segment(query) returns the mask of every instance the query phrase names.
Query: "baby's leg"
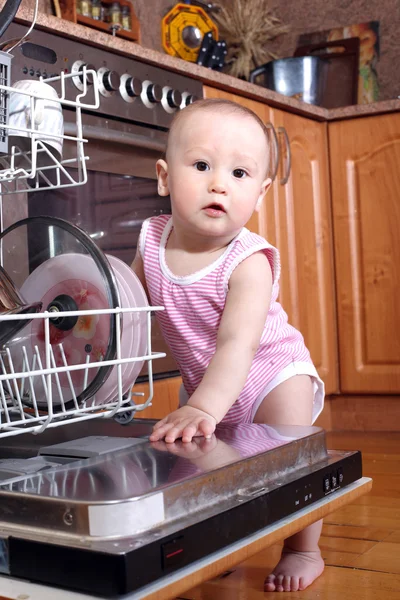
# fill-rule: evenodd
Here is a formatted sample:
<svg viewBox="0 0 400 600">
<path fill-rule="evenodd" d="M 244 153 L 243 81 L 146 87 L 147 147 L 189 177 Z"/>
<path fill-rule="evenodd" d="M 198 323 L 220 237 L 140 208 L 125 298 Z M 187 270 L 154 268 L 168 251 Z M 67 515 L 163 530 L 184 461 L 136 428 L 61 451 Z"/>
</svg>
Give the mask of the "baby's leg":
<svg viewBox="0 0 400 600">
<path fill-rule="evenodd" d="M 285 540 L 281 558 L 272 573 L 266 577 L 264 591 L 292 591 L 303 590 L 313 582 L 322 572 L 324 568 L 324 563 L 319 549 L 318 542 L 322 527 L 322 519 Z M 310 425 L 312 420 L 312 409 L 314 398 L 313 388 L 311 378 L 307 375 L 299 375 L 291 378 L 282 383 L 269 393 L 258 409 L 253 422 L 275 425 Z"/>
</svg>

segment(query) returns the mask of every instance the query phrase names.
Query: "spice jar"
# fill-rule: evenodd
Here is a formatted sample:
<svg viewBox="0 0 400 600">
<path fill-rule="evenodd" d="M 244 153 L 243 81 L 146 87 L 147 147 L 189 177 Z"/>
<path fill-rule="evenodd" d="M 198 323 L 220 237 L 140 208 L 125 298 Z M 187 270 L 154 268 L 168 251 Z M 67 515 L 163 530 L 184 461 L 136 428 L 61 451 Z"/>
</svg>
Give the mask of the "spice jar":
<svg viewBox="0 0 400 600">
<path fill-rule="evenodd" d="M 92 5 L 91 0 L 80 0 L 80 14 L 83 16 L 87 17 L 91 17 L 92 13 Z"/>
<path fill-rule="evenodd" d="M 119 3 L 120 2 L 113 2 L 110 9 L 110 22 L 115 25 L 119 24 L 120 26 L 121 22 L 121 7 Z"/>
<path fill-rule="evenodd" d="M 122 6 L 121 17 L 121 21 L 122 29 L 129 31 L 131 30 L 131 13 L 130 8 L 127 4 Z"/>
<path fill-rule="evenodd" d="M 92 0 L 92 18 L 96 20 L 101 20 L 101 4 L 100 0 Z"/>
<path fill-rule="evenodd" d="M 110 21 L 110 12 L 109 5 L 101 3 L 101 21 L 103 21 L 105 23 L 109 23 Z"/>
</svg>

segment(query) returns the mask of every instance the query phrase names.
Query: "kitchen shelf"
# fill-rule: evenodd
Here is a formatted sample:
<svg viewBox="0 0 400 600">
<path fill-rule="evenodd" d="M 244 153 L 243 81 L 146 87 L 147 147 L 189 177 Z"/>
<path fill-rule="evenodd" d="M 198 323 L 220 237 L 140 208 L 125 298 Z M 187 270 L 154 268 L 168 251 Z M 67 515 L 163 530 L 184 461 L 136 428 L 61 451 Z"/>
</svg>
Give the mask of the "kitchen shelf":
<svg viewBox="0 0 400 600">
<path fill-rule="evenodd" d="M 122 6 L 129 6 L 131 17 L 131 30 L 117 29 L 114 34 L 112 27 L 112 24 L 103 22 L 92 18 L 77 14 L 76 7 L 76 0 L 60 0 L 59 5 L 60 5 L 61 15 L 63 19 L 105 32 L 133 42 L 140 43 L 140 24 L 134 11 L 133 4 L 127 0 L 120 0 L 119 3 Z M 102 0 L 103 4 L 111 5 L 113 0 Z"/>
</svg>

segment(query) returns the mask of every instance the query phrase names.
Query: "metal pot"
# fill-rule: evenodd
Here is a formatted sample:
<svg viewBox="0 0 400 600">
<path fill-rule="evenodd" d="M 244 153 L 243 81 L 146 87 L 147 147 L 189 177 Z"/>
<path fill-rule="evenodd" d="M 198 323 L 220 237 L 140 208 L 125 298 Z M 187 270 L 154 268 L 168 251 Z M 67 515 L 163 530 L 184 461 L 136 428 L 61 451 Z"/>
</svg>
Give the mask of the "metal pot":
<svg viewBox="0 0 400 600">
<path fill-rule="evenodd" d="M 311 104 L 320 105 L 325 84 L 327 64 L 326 61 L 316 56 L 303 56 L 274 60 L 256 68 L 250 73 L 250 82 L 255 83 L 256 77 L 263 76 L 261 85 L 275 91 L 287 96 L 294 97 L 298 99 Z"/>
<path fill-rule="evenodd" d="M 15 285 L 3 267 L 0 266 L 0 348 L 16 335 L 15 334 L 27 325 L 30 321 L 29 319 L 13 320 L 1 320 L 2 315 L 37 313 L 41 310 L 42 305 L 41 301 L 29 304 L 24 301 Z"/>
</svg>

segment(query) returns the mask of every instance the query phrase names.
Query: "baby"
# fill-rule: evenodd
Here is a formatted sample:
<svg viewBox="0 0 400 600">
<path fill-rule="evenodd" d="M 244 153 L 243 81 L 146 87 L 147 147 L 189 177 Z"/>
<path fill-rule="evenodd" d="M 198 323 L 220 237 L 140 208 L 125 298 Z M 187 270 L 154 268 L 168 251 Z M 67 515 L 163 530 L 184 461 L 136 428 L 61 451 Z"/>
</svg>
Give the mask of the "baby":
<svg viewBox="0 0 400 600">
<path fill-rule="evenodd" d="M 324 389 L 300 333 L 288 324 L 286 313 L 278 302 L 280 266 L 279 252 L 261 237 L 248 231 L 245 226 L 254 211 L 258 211 L 271 182 L 268 171 L 270 150 L 268 131 L 260 119 L 251 111 L 229 100 L 200 100 L 176 114 L 170 130 L 165 160 L 157 161 L 158 191 L 161 196 L 171 196 L 172 216 L 164 215 L 148 219 L 142 227 L 136 256 L 132 265 L 147 291 L 151 304 L 165 306 L 165 311 L 156 313 L 162 332 L 180 368 L 183 384 L 179 408 L 156 424 L 149 440 L 172 443 L 178 438 L 189 443 L 195 435 L 211 438 L 217 423 L 251 423 L 311 425 L 323 408 Z M 279 563 L 265 581 L 264 591 L 295 591 L 304 589 L 322 573 L 324 565 L 318 545 L 322 525 L 321 521 L 286 539 Z"/>
</svg>

